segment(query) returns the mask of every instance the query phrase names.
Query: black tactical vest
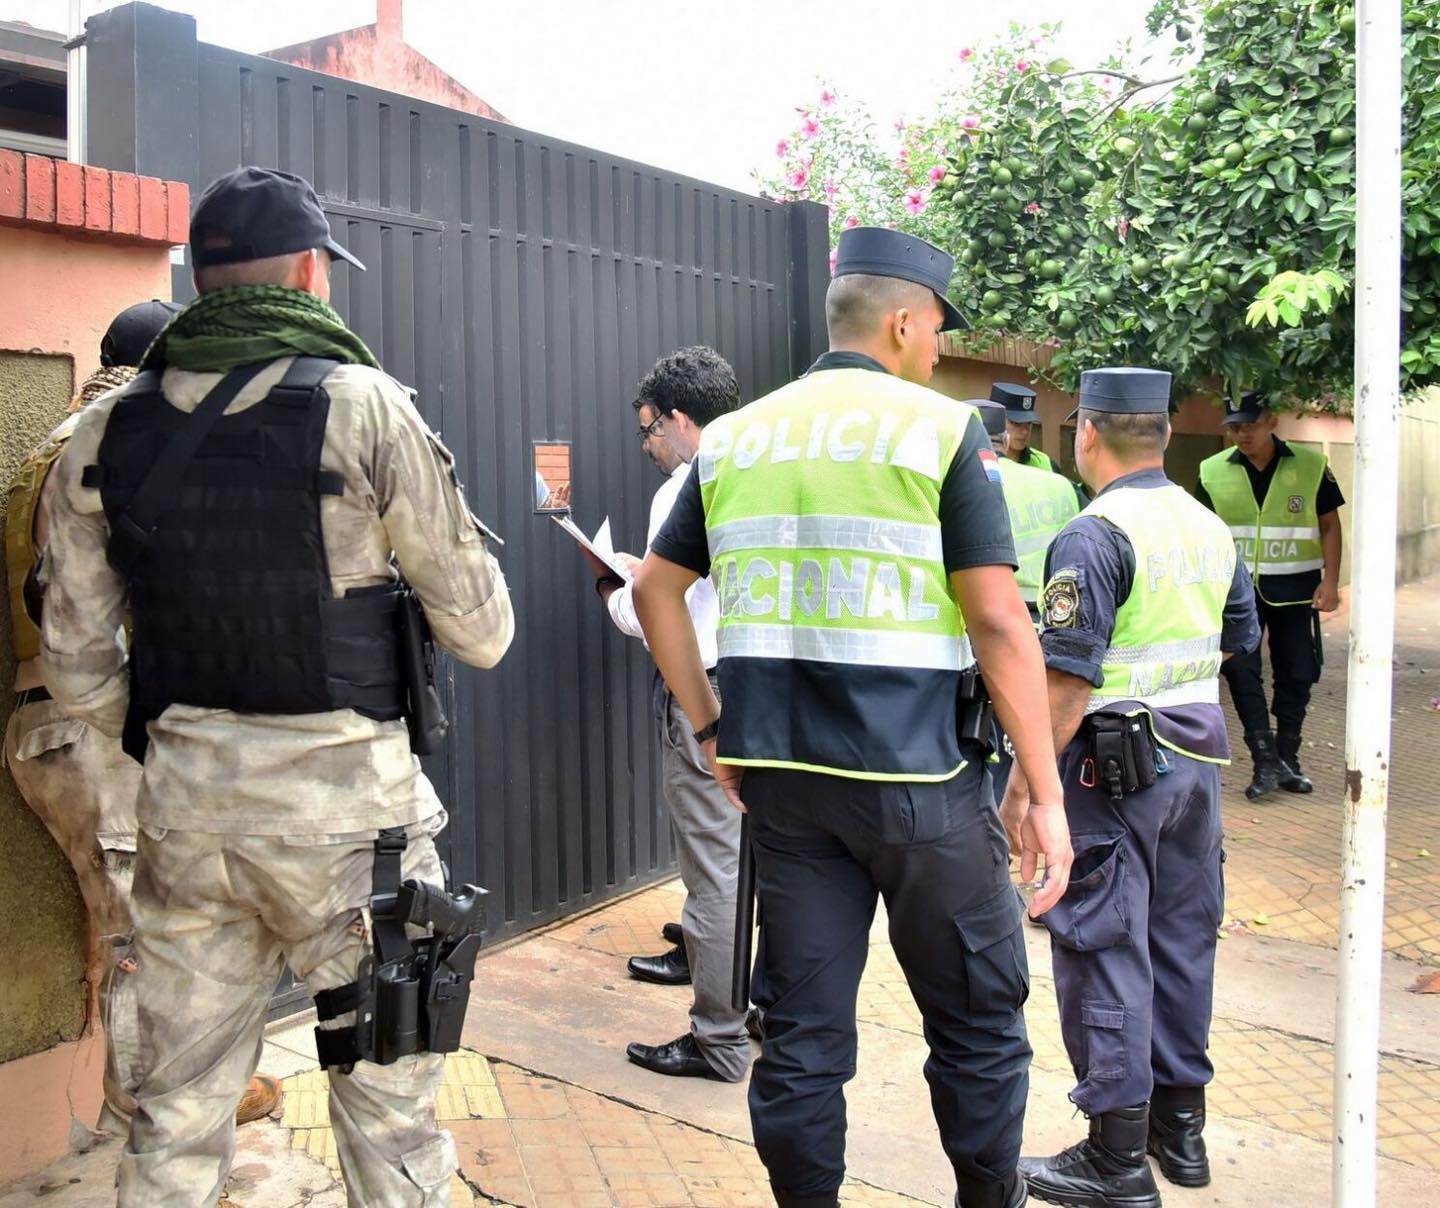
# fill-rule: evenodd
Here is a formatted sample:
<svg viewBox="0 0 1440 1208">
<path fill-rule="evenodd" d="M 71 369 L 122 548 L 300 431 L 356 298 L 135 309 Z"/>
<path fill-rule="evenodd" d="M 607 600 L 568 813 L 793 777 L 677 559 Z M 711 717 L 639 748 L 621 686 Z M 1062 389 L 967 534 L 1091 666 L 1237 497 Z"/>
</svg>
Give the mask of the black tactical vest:
<svg viewBox="0 0 1440 1208">
<path fill-rule="evenodd" d="M 404 717 L 406 699 L 398 648 L 399 589 L 386 585 L 334 598 L 321 526 L 320 499 L 344 492 L 342 475 L 320 468 L 330 398 L 320 384 L 337 362 L 300 357 L 264 400 L 239 412 L 221 416 L 182 470 L 144 550 L 125 572 L 132 615 L 130 700 L 124 738 L 125 750 L 143 762 L 147 725 L 173 703 L 265 714 L 304 714 L 349 707 L 379 721 Z M 148 370 L 130 384 L 111 412 L 99 450 L 99 465 L 85 468 L 84 485 L 98 487 L 112 533 L 167 443 L 192 417 L 165 401 L 158 372 Z"/>
</svg>

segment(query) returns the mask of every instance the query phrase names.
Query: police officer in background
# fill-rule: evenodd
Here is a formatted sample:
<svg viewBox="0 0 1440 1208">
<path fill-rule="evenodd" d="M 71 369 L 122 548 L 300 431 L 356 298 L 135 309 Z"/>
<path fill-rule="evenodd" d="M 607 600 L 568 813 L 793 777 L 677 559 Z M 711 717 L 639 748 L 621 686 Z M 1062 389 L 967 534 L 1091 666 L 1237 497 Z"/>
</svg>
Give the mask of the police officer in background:
<svg viewBox="0 0 1440 1208">
<path fill-rule="evenodd" d="M 11 485 L 7 505 L 6 552 L 13 648 L 16 657 L 15 704 L 5 735 L 5 762 L 22 794 L 69 861 L 106 958 L 99 993 L 106 1045 L 102 1110 L 97 1127 L 119 1135 L 127 1133 L 142 1068 L 142 1045 L 136 1009 L 130 899 L 136 841 L 135 809 L 141 778 L 140 765 L 123 751 L 119 742 L 59 708 L 44 685 L 39 656 L 44 593 L 39 580 L 48 524 L 40 504 L 44 483 L 77 427 L 81 409 L 132 380 L 147 349 L 181 306 L 172 302 L 150 300 L 129 306 L 112 320 L 100 343 L 100 367 L 84 381 L 71 404 L 71 413 L 25 460 Z M 259 1119 L 276 1108 L 281 1098 L 279 1078 L 266 1074 L 254 1075 L 236 1111 L 237 1124 Z"/>
<path fill-rule="evenodd" d="M 1058 473 L 1054 461 L 1042 451 L 1030 445 L 1035 427 L 1041 420 L 1036 404 L 1038 394 L 1030 387 L 1017 383 L 998 382 L 991 385 L 990 401 L 1003 405 L 1006 413 L 1007 458 L 1019 464 Z"/>
<path fill-rule="evenodd" d="M 414 587 L 438 642 L 471 665 L 492 666 L 509 646 L 514 624 L 505 582 L 454 477 L 453 458 L 425 424 L 408 396 L 326 303 L 333 257 L 360 264 L 335 242 L 311 186 L 285 173 L 242 167 L 210 184 L 194 208 L 190 250 L 199 297 L 172 320 L 129 387 L 86 408 L 44 491 L 50 526 L 42 656 L 46 683 L 60 706 L 123 743 L 144 765 L 133 901 L 139 1009 L 148 1061 L 117 1179 L 120 1208 L 178 1208 L 217 1203 L 234 1153 L 234 1109 L 260 1052 L 267 1004 L 285 962 L 314 994 L 350 983 L 372 948 L 366 909 L 383 869 L 435 884 L 444 879 L 432 839 L 446 815 L 412 751 L 397 632 L 396 565 Z M 351 1203 L 447 1206 L 456 1150 L 434 1117 L 444 1058 L 419 1052 L 382 1067 L 364 1060 L 330 1072 L 330 1118 Z M 115 639 L 127 609 L 134 620 L 129 655 Z M 325 1033 L 354 1028 L 354 1012 L 323 1024 Z"/>
<path fill-rule="evenodd" d="M 957 740 L 957 698 L 964 670 L 978 655 L 1000 718 L 1038 791 L 1023 837 L 1028 874 L 1043 854 L 1050 879 L 1035 908 L 1044 911 L 1065 886 L 1070 854 L 1045 711 L 1039 646 L 1014 580 L 1015 556 L 994 453 L 974 411 L 925 389 L 938 357 L 937 335 L 963 321 L 946 299 L 952 258 L 913 235 L 857 227 L 842 234 L 825 310 L 831 348 L 802 379 L 707 425 L 694 469 L 635 580 L 634 600 L 657 663 L 734 803 L 750 813 L 761 924 L 753 998 L 766 1012 L 761 1055 L 752 1072 L 750 1103 L 754 1139 L 781 1208 L 835 1206 L 844 1174 L 845 1084 L 856 1068 L 856 998 L 878 893 L 885 897 L 893 946 L 924 1018 L 932 1104 L 963 1208 L 1013 1208 L 1026 1198 L 1016 1170 L 1031 1056 L 1021 1011 L 1028 984 L 1020 914 L 981 748 Z M 684 600 L 689 585 L 710 573 L 720 595 L 719 676 L 724 712 L 711 692 Z"/>
<path fill-rule="evenodd" d="M 1224 670 L 1255 766 L 1246 797 L 1254 800 L 1279 787 L 1291 793 L 1309 794 L 1313 787 L 1299 760 L 1303 725 L 1313 684 L 1320 678 L 1322 661 L 1319 614 L 1336 610 L 1343 536 L 1337 510 L 1346 502 L 1323 453 L 1285 442 L 1274 435 L 1277 421 L 1261 394 L 1246 392 L 1238 403 L 1230 399 L 1223 422 L 1236 444 L 1202 462 L 1196 496 L 1229 526 L 1238 550 L 1253 578 L 1262 630 L 1267 628 L 1273 679 L 1273 705 L 1267 706 L 1259 649 L 1229 661 Z M 1272 707 L 1276 725 L 1270 728 Z"/>
<path fill-rule="evenodd" d="M 1163 1175 L 1182 1186 L 1204 1186 L 1210 1179 L 1204 1143 L 1205 1087 L 1214 1072 L 1207 1054 L 1217 930 L 1224 916 L 1218 767 L 1227 762 L 1226 728 L 1218 700 L 1218 672 L 1224 658 L 1252 649 L 1259 640 L 1251 583 L 1224 525 L 1164 475 L 1170 375 L 1156 370 L 1120 368 L 1085 372 L 1081 381 L 1075 449 L 1077 466 L 1096 497 L 1050 547 L 1042 605 L 1049 702 L 1076 859 L 1068 891 L 1047 915 L 1063 1038 L 1078 1081 L 1069 1098 L 1090 1118 L 1089 1137 L 1054 1157 L 1020 1162 L 1032 1196 L 1063 1206 L 1157 1208 L 1161 1200 L 1145 1154 L 1157 1154 Z M 1027 807 L 1025 775 L 1013 774 L 1001 812 L 1014 844 Z"/>
</svg>

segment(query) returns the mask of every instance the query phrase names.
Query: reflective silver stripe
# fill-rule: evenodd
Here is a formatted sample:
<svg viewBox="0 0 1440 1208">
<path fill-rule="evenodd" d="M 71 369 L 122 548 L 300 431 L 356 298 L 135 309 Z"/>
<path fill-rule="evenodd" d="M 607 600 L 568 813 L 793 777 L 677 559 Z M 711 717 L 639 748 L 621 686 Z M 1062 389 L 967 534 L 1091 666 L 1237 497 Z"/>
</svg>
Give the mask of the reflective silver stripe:
<svg viewBox="0 0 1440 1208">
<path fill-rule="evenodd" d="M 1319 526 L 1262 526 L 1260 530 L 1260 537 L 1264 540 L 1318 540 L 1320 536 Z"/>
<path fill-rule="evenodd" d="M 1262 570 L 1262 575 L 1285 574 L 1294 574 L 1306 572 L 1323 570 L 1324 566 L 1323 558 L 1298 560 L 1268 560 L 1263 563 Z"/>
<path fill-rule="evenodd" d="M 719 657 L 772 658 L 940 670 L 960 670 L 974 662 L 968 639 L 941 635 L 745 623 L 721 625 L 718 633 Z"/>
<path fill-rule="evenodd" d="M 1211 677 L 1177 686 L 1149 696 L 1139 697 L 1131 695 L 1103 696 L 1093 692 L 1086 706 L 1086 714 L 1110 707 L 1118 700 L 1135 700 L 1151 708 L 1164 708 L 1203 703 L 1219 704 L 1218 677 Z"/>
<path fill-rule="evenodd" d="M 1015 542 L 1015 549 L 1017 557 L 1021 558 L 1047 550 L 1057 533 L 1052 532 L 1035 533 L 1019 538 Z"/>
<path fill-rule="evenodd" d="M 835 515 L 773 515 L 752 517 L 715 526 L 707 531 L 711 559 L 739 550 L 772 549 L 819 549 L 881 554 L 938 562 L 942 560 L 942 544 L 939 524 L 921 524 L 866 517 Z"/>
<path fill-rule="evenodd" d="M 1233 537 L 1240 539 L 1249 539 L 1253 540 L 1256 536 L 1258 530 L 1257 525 L 1229 525 L 1228 528 Z"/>
<path fill-rule="evenodd" d="M 1102 661 L 1102 665 L 1131 665 L 1143 663 L 1167 664 L 1212 655 L 1220 651 L 1221 634 L 1206 637 L 1135 647 L 1107 649 Z"/>
</svg>

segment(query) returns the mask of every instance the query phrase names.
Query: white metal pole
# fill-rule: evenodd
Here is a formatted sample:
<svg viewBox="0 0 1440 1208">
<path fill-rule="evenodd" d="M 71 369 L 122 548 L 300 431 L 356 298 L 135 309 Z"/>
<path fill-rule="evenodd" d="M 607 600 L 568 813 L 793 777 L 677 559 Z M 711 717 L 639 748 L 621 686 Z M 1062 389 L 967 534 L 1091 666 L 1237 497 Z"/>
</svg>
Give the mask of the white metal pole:
<svg viewBox="0 0 1440 1208">
<path fill-rule="evenodd" d="M 1376 1125 L 1386 832 L 1391 726 L 1397 500 L 1401 258 L 1401 0 L 1357 0 L 1357 259 L 1355 309 L 1355 506 L 1352 545 L 1346 748 L 1346 785 L 1342 853 L 1332 1175 L 1335 1208 L 1376 1208 Z"/>
<path fill-rule="evenodd" d="M 67 160 L 74 163 L 84 163 L 86 158 L 86 53 L 83 45 L 70 47 L 67 54 L 66 101 Z M 85 0 L 70 0 L 68 38 L 71 43 L 83 36 L 85 17 Z"/>
</svg>

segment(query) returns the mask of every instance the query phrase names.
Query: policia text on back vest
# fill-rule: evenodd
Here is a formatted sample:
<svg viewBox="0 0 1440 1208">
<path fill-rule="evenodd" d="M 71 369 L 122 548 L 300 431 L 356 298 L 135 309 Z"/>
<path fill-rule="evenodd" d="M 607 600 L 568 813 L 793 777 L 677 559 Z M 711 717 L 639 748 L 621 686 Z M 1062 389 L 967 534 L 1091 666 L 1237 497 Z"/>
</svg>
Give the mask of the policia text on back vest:
<svg viewBox="0 0 1440 1208">
<path fill-rule="evenodd" d="M 941 781 L 955 775 L 963 763 L 956 735 L 955 705 L 962 671 L 973 664 L 963 618 L 951 595 L 945 570 L 938 508 L 941 487 L 974 410 L 889 375 L 848 367 L 814 373 L 706 427 L 696 464 L 721 618 L 718 629 L 720 691 L 727 708 L 717 756 L 728 763 L 807 770 L 869 780 Z"/>
<path fill-rule="evenodd" d="M 1152 488 L 1118 488 L 1102 493 L 1081 514 L 1101 517 L 1124 533 L 1134 550 L 1135 572 L 1128 596 L 1117 610 L 1114 629 L 1102 663 L 1103 681 L 1087 702 L 1096 781 L 1116 796 L 1153 784 L 1157 765 L 1165 761 L 1156 744 L 1204 762 L 1223 762 L 1166 743 L 1141 716 L 1153 709 L 1217 702 L 1224 610 L 1235 572 L 1236 551 L 1222 522 L 1177 485 Z"/>
<path fill-rule="evenodd" d="M 1054 538 L 1077 513 L 1078 507 L 1074 489 L 1066 479 L 1035 466 L 1024 465 L 1005 457 L 998 460 L 1019 566 L 1015 576 L 1022 596 L 1034 616 L 1043 581 L 1045 554 Z"/>
<path fill-rule="evenodd" d="M 1288 456 L 1277 457 L 1265 499 L 1257 502 L 1246 467 L 1235 460 L 1235 450 L 1225 450 L 1206 459 L 1200 466 L 1200 481 L 1212 501 L 1217 515 L 1228 525 L 1238 553 L 1247 566 L 1261 599 L 1272 605 L 1312 605 L 1310 593 L 1297 600 L 1269 600 L 1263 592 L 1262 577 L 1292 575 L 1324 570 L 1324 559 L 1317 507 L 1318 494 L 1327 464 L 1323 453 L 1292 444 Z"/>
<path fill-rule="evenodd" d="M 179 411 L 163 397 L 159 372 L 142 372 L 115 403 L 102 437 L 98 464 L 84 469 L 83 484 L 99 490 L 112 534 L 106 554 L 126 580 L 133 621 L 125 750 L 142 762 L 148 742 L 147 725 L 175 703 L 256 713 L 299 714 L 349 708 L 377 720 L 408 719 L 416 752 L 431 753 L 446 729 L 434 689 L 433 647 L 414 593 L 401 584 L 359 589 L 334 599 L 321 526 L 320 499 L 344 491 L 342 476 L 320 466 L 330 400 L 322 384 L 338 362 L 299 356 L 262 401 L 232 416 L 223 412 L 263 365 L 243 366 L 226 375 L 192 414 Z M 370 911 L 375 948 L 356 981 L 316 996 L 321 1020 L 354 1010 L 354 1029 L 316 1030 L 322 1065 L 349 1068 L 359 1059 L 385 1065 L 415 1052 L 448 1052 L 457 1049 L 485 916 L 482 890 L 470 884 L 454 895 L 421 881 L 400 881 L 405 828 L 386 828 L 377 837 Z M 428 927 L 431 933 L 412 941 L 410 927 Z"/>
</svg>

